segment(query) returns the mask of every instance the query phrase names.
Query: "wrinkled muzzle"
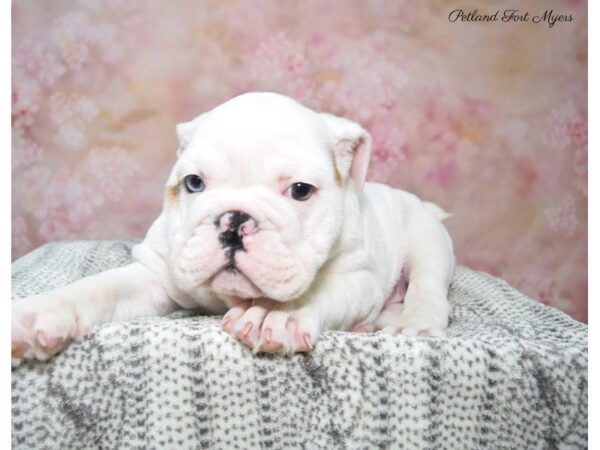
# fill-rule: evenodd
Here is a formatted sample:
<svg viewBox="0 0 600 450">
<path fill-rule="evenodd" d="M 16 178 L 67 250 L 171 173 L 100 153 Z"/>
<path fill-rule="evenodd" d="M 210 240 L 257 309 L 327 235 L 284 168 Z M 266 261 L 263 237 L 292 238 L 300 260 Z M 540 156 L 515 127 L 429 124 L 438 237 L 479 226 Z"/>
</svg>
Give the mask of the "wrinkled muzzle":
<svg viewBox="0 0 600 450">
<path fill-rule="evenodd" d="M 174 282 L 185 292 L 191 293 L 200 287 L 208 288 L 220 297 L 253 298 L 265 298 L 285 302 L 296 299 L 308 289 L 317 271 L 319 264 L 302 236 L 300 223 L 296 211 L 286 211 L 282 206 L 254 201 L 244 205 L 230 203 L 229 207 L 211 208 L 187 226 L 188 231 L 179 233 L 171 251 L 170 264 Z"/>
</svg>

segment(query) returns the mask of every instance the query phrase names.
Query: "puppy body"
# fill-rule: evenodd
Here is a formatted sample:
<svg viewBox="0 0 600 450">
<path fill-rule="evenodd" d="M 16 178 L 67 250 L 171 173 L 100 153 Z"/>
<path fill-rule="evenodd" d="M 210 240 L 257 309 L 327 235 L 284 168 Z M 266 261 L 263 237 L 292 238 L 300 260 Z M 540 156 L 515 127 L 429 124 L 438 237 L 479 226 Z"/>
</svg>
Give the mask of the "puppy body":
<svg viewBox="0 0 600 450">
<path fill-rule="evenodd" d="M 13 360 L 50 357 L 70 340 L 82 338 L 94 324 L 137 317 L 167 314 L 177 308 L 201 307 L 214 314 L 225 313 L 222 328 L 256 351 L 307 351 L 313 348 L 321 332 L 328 329 L 369 331 L 375 329 L 406 334 L 442 335 L 447 325 L 449 310 L 446 294 L 455 263 L 450 238 L 440 221 L 443 211 L 411 194 L 379 184 L 365 182 L 370 152 L 370 135 L 354 122 L 327 114 L 316 113 L 287 98 L 275 94 L 257 93 L 242 95 L 177 128 L 180 144 L 177 161 L 167 182 L 162 213 L 149 230 L 144 241 L 133 250 L 134 264 L 87 278 L 53 292 L 20 301 L 13 306 Z"/>
</svg>

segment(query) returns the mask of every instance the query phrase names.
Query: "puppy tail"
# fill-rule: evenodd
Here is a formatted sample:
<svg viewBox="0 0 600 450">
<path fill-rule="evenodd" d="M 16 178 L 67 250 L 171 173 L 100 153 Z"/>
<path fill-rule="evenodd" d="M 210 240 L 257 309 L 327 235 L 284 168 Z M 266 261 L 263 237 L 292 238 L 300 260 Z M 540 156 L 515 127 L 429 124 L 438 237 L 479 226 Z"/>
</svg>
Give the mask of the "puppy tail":
<svg viewBox="0 0 600 450">
<path fill-rule="evenodd" d="M 454 214 L 453 213 L 449 213 L 445 211 L 439 206 L 433 202 L 429 202 L 423 201 L 423 204 L 438 220 L 443 221 L 448 218 L 453 216 Z"/>
</svg>

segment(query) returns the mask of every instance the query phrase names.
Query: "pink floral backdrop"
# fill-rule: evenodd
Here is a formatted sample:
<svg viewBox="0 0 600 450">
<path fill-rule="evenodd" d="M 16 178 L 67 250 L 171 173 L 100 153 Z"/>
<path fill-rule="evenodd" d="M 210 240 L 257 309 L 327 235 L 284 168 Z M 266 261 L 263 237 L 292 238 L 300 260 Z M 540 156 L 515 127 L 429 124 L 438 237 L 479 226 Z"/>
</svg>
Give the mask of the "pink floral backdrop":
<svg viewBox="0 0 600 450">
<path fill-rule="evenodd" d="M 573 21 L 553 24 L 449 22 L 448 14 L 458 7 L 473 11 L 475 2 L 451 1 L 343 0 L 65 1 L 20 0 L 13 3 L 12 122 L 12 244 L 13 259 L 50 240 L 141 237 L 159 212 L 164 182 L 176 154 L 175 125 L 241 92 L 266 89 L 293 96 L 311 107 L 340 114 L 361 122 L 374 136 L 374 151 L 369 178 L 413 191 L 455 213 L 446 223 L 454 237 L 459 263 L 498 275 L 536 299 L 561 309 L 580 320 L 587 321 L 587 5 L 584 1 L 480 1 L 479 13 L 515 8 L 538 15 L 551 8 L 555 14 L 572 15 Z"/>
</svg>

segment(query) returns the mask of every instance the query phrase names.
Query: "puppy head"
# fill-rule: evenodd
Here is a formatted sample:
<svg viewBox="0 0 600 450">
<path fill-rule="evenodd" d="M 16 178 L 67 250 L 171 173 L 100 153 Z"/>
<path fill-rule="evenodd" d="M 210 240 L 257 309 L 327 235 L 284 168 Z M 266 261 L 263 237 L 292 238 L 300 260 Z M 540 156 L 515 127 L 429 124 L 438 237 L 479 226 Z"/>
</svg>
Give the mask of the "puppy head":
<svg viewBox="0 0 600 450">
<path fill-rule="evenodd" d="M 179 142 L 178 158 L 167 182 L 163 212 L 167 223 L 170 268 L 173 278 L 180 289 L 190 292 L 198 288 L 208 288 L 221 298 L 266 298 L 283 302 L 298 298 L 309 288 L 321 266 L 326 262 L 340 232 L 344 215 L 344 197 L 362 190 L 367 170 L 371 144 L 369 134 L 354 122 L 327 114 L 319 114 L 286 97 L 270 93 L 251 93 L 239 96 L 188 122 L 177 126 Z"/>
</svg>

